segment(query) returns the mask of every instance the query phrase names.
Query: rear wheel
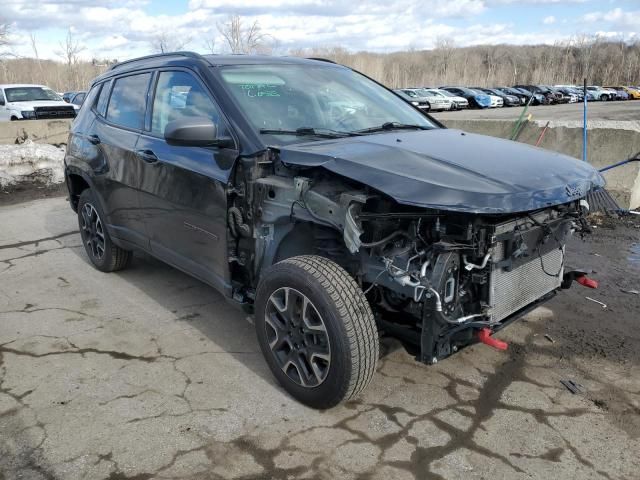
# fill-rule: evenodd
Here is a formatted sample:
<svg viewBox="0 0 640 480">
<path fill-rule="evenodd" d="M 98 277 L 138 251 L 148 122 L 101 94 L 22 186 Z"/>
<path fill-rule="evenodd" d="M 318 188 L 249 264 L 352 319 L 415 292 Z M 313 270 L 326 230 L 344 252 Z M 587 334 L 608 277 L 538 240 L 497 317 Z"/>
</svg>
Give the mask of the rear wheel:
<svg viewBox="0 0 640 480">
<path fill-rule="evenodd" d="M 77 209 L 79 226 L 82 239 L 85 250 L 92 264 L 99 270 L 105 272 L 110 272 L 120 270 L 128 266 L 131 258 L 131 252 L 120 248 L 114 244 L 109 235 L 103 220 L 104 216 L 94 195 L 91 189 L 85 189 L 80 195 Z"/>
<path fill-rule="evenodd" d="M 262 276 L 256 296 L 255 323 L 259 344 L 271 371 L 287 392 L 301 402 L 314 408 L 330 408 L 357 395 L 369 384 L 375 372 L 379 349 L 377 330 L 371 309 L 361 289 L 345 270 L 331 260 L 316 256 L 299 256 L 284 260 L 270 267 Z"/>
</svg>

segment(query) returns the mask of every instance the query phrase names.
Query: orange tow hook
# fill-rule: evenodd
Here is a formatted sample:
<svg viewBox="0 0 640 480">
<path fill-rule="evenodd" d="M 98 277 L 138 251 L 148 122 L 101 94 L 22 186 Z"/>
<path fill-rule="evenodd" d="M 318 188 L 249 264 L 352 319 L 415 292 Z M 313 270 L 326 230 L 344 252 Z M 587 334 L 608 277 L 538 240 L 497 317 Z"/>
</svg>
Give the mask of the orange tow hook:
<svg viewBox="0 0 640 480">
<path fill-rule="evenodd" d="M 479 341 L 485 344 L 495 348 L 499 350 L 507 350 L 508 344 L 505 342 L 492 337 L 491 335 L 492 333 L 491 329 L 487 328 L 482 328 L 477 335 Z"/>
</svg>

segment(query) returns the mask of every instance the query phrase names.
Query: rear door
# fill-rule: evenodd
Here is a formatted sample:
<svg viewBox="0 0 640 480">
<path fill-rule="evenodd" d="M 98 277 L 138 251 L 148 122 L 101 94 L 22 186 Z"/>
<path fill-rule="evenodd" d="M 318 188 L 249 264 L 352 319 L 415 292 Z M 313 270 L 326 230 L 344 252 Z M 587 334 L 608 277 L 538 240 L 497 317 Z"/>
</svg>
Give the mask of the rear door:
<svg viewBox="0 0 640 480">
<path fill-rule="evenodd" d="M 140 199 L 152 254 L 224 291 L 228 284 L 228 267 L 226 225 L 226 185 L 238 151 L 234 148 L 171 146 L 164 139 L 164 129 L 168 122 L 187 117 L 208 117 L 218 125 L 219 136 L 228 135 L 227 124 L 207 88 L 195 73 L 188 70 L 167 70 L 156 73 L 155 88 L 151 100 L 152 109 L 148 117 L 146 131 L 141 134 L 136 148 L 140 156 L 148 157 L 149 162 L 142 165 L 140 192 Z"/>
<path fill-rule="evenodd" d="M 136 153 L 136 146 L 140 132 L 144 126 L 148 93 L 152 75 L 150 71 L 119 77 L 103 87 L 97 106 L 98 111 L 88 141 L 97 146 L 98 158 L 94 162 L 97 168 L 94 178 L 98 192 L 103 200 L 103 207 L 112 236 L 144 248 L 148 248 L 143 221 L 140 214 L 140 205 L 138 192 L 144 161 Z"/>
</svg>

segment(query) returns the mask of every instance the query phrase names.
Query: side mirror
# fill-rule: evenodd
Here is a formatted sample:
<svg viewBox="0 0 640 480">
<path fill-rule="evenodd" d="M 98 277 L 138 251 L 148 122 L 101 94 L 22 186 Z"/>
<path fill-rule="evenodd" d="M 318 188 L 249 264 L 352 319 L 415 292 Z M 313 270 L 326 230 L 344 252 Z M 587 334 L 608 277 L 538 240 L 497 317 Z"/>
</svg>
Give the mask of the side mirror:
<svg viewBox="0 0 640 480">
<path fill-rule="evenodd" d="M 0 99 L 0 106 L 4 106 L 5 105 L 5 101 L 4 99 Z"/>
<path fill-rule="evenodd" d="M 223 147 L 232 144 L 232 140 L 228 137 L 218 137 L 217 125 L 211 119 L 204 117 L 193 117 L 176 120 L 168 123 L 165 128 L 164 133 L 164 138 L 169 145 L 180 146 L 192 146 L 196 147 L 217 146 Z"/>
</svg>

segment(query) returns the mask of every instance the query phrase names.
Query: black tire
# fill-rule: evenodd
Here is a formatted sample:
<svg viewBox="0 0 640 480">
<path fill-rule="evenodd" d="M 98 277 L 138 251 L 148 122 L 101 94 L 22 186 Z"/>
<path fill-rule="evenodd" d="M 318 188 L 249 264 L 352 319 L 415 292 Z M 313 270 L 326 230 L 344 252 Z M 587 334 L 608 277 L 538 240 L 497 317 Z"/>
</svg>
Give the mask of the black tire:
<svg viewBox="0 0 640 480">
<path fill-rule="evenodd" d="M 330 260 L 319 256 L 306 255 L 289 258 L 275 264 L 265 271 L 260 281 L 256 296 L 255 323 L 258 340 L 264 356 L 273 374 L 286 391 L 300 402 L 317 409 L 331 408 L 358 395 L 370 382 L 375 372 L 379 351 L 378 333 L 372 311 L 362 291 L 354 280 L 342 267 Z M 309 340 L 302 331 L 310 323 L 301 319 L 307 307 L 316 315 L 314 332 Z M 313 348 L 327 351 L 329 359 L 324 365 L 310 364 L 309 353 Z M 293 316 L 299 316 L 300 334 L 291 332 L 297 328 L 288 326 L 296 323 L 285 321 L 290 307 Z M 301 296 L 305 298 L 301 312 L 289 298 Z M 283 305 L 285 310 L 280 309 L 274 299 L 278 295 L 283 295 L 286 299 Z M 302 343 L 298 343 L 301 334 L 305 338 Z M 317 371 L 322 371 L 323 378 L 319 378 Z M 296 364 L 292 365 L 291 358 L 295 358 Z M 303 376 L 304 372 L 316 375 Z M 280 324 L 275 329 L 274 322 Z M 298 335 L 297 341 L 293 335 Z"/>
<path fill-rule="evenodd" d="M 92 264 L 97 269 L 104 272 L 112 272 L 124 269 L 128 266 L 132 257 L 132 253 L 117 246 L 113 242 L 110 237 L 103 221 L 104 215 L 91 189 L 85 189 L 81 194 L 79 198 L 77 211 L 80 232 L 85 250 Z"/>
</svg>

